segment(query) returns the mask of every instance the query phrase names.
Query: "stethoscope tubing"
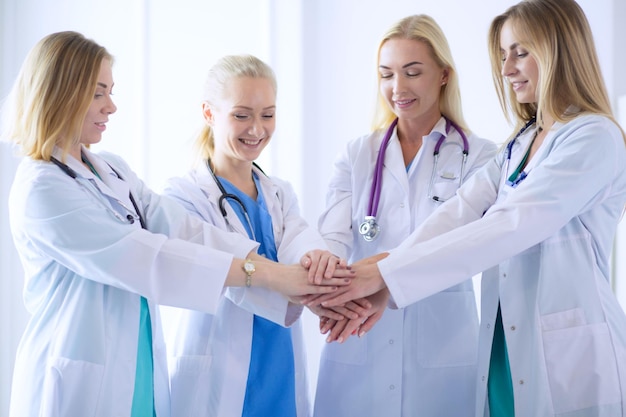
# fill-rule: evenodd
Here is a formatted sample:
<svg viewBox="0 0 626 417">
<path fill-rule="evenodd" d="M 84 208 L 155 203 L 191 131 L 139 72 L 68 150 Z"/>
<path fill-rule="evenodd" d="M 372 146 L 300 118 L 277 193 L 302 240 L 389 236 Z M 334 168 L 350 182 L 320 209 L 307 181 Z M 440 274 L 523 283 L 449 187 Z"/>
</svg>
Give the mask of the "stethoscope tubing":
<svg viewBox="0 0 626 417">
<path fill-rule="evenodd" d="M 51 158 L 51 162 L 58 166 L 62 171 L 80 184 L 84 186 L 81 181 L 78 180 L 78 174 L 70 167 L 52 156 Z M 147 229 L 146 223 L 131 192 L 129 190 L 129 198 L 133 206 L 135 213 L 139 220 L 140 224 L 143 229 Z M 135 220 L 131 213 L 133 211 L 118 199 L 114 200 L 129 213 L 125 219 L 115 211 L 111 210 L 118 219 L 123 220 L 127 220 L 131 225 Z M 117 176 L 120 180 L 124 181 L 123 177 L 109 164 L 108 164 L 111 169 Z M 86 187 L 92 194 L 97 197 L 94 192 L 90 187 Z"/>
<path fill-rule="evenodd" d="M 367 213 L 368 217 L 376 218 L 382 187 L 382 174 L 386 149 L 398 121 L 397 117 L 388 128 L 380 147 L 374 171 L 374 177 L 372 183 Z M 465 134 L 459 125 L 446 117 L 446 133 L 449 133 L 451 127 L 455 129 L 459 134 L 463 142 L 463 159 L 460 177 L 462 183 L 466 161 L 469 154 L 469 143 Z M 441 148 L 446 138 L 442 133 L 436 144 L 433 153 L 434 165 L 436 168 Z M 431 177 L 431 185 L 434 180 L 436 174 L 434 168 Z"/>
<path fill-rule="evenodd" d="M 398 122 L 398 118 L 396 118 L 389 127 L 381 144 L 376 163 L 370 194 L 370 198 L 368 206 L 367 216 L 376 217 L 382 186 L 382 174 L 386 149 L 395 128 Z"/>
<path fill-rule="evenodd" d="M 509 168 L 512 155 L 512 149 L 515 143 L 519 137 L 533 125 L 536 121 L 536 117 L 532 117 L 517 133 L 512 140 L 510 140 L 506 147 L 507 151 L 505 173 L 505 178 L 508 173 Z M 510 183 L 506 177 L 505 179 L 506 183 L 510 186 L 514 188 L 526 178 L 528 174 L 524 171 L 521 171 L 517 179 Z"/>
<path fill-rule="evenodd" d="M 381 195 L 384 161 L 386 150 L 393 132 L 399 122 L 397 117 L 390 125 L 381 143 L 375 166 L 367 212 L 364 220 L 359 227 L 359 232 L 364 239 L 369 242 L 374 240 L 380 232 L 380 227 L 376 218 Z M 457 130 L 463 141 L 462 152 L 463 153 L 459 181 L 459 186 L 463 183 L 465 168 L 469 152 L 469 143 L 466 136 L 460 127 L 448 118 L 444 116 L 446 123 L 446 135 L 441 134 L 435 146 L 433 153 L 434 163 L 428 190 L 428 197 L 437 202 L 443 202 L 444 200 L 438 196 L 432 195 L 432 191 L 438 164 L 439 155 L 443 144 L 451 127 Z"/>
<path fill-rule="evenodd" d="M 227 193 L 221 182 L 212 169 L 210 159 L 207 157 L 206 163 L 207 167 L 221 194 L 218 200 L 218 207 L 228 227 L 235 230 L 228 218 L 226 209 L 224 202 L 230 199 L 236 202 L 241 208 L 249 228 L 251 234 L 251 238 L 256 241 L 256 236 L 247 210 L 242 200 L 237 196 L 231 193 Z M 253 165 L 263 172 L 256 164 Z"/>
</svg>

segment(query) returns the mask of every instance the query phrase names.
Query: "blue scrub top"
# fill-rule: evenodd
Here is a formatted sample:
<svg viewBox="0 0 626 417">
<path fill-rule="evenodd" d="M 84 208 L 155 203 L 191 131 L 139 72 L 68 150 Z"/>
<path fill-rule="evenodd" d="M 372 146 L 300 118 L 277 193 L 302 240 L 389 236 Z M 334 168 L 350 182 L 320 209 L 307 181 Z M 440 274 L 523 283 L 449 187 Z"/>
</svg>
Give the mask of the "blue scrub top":
<svg viewBox="0 0 626 417">
<path fill-rule="evenodd" d="M 253 322 L 253 333 L 250 363 L 242 417 L 296 417 L 294 355 L 290 328 L 286 328 L 256 315 Z M 238 216 L 250 237 L 260 243 L 258 253 L 273 261 L 277 261 L 277 251 L 273 233 L 272 220 L 266 205 L 257 174 L 253 174 L 258 196 L 256 202 L 225 179 L 219 178 L 227 194 L 236 195 L 242 202 L 248 215 L 247 219 L 240 204 L 234 198 L 226 198 Z"/>
</svg>

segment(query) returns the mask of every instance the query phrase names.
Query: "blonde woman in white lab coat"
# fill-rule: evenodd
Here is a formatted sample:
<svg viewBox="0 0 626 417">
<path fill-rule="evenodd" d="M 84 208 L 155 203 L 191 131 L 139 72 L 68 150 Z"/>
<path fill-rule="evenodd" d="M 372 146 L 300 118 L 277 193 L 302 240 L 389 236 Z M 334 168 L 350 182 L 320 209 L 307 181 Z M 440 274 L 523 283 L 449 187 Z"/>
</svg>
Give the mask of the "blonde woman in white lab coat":
<svg viewBox="0 0 626 417">
<path fill-rule="evenodd" d="M 441 29 L 430 16 L 416 15 L 401 19 L 385 33 L 378 49 L 378 104 L 373 133 L 350 142 L 336 162 L 327 197 L 327 207 L 319 221 L 319 229 L 334 253 L 355 261 L 396 247 L 445 200 L 453 197 L 459 185 L 495 155 L 496 147 L 491 141 L 478 138 L 467 129 L 462 115 L 458 78 L 449 47 Z M 467 274 L 465 281 L 404 309 L 385 310 L 379 323 L 366 336 L 324 346 L 320 366 L 314 412 L 317 417 L 386 416 L 469 416 L 473 414 L 478 337 L 478 319 L 471 274 Z M 372 202 L 371 195 L 377 162 L 380 152 L 385 152 L 380 195 L 376 217 L 381 230 L 374 240 L 365 240 L 359 230 Z M 435 166 L 434 151 L 440 143 L 439 158 Z M 391 134 L 387 146 L 380 150 L 386 134 Z M 463 164 L 463 149 L 469 150 L 467 161 Z M 332 324 L 324 323 L 323 331 Z M 466 136 L 466 146 L 461 135 Z"/>
<path fill-rule="evenodd" d="M 327 247 L 316 229 L 309 227 L 300 215 L 295 193 L 287 182 L 268 177 L 254 162 L 272 139 L 276 121 L 276 81 L 272 69 L 258 58 L 248 55 L 224 56 L 209 70 L 201 109 L 206 123 L 197 139 L 200 161 L 197 167 L 183 177 L 171 179 L 164 192 L 186 207 L 188 211 L 226 231 L 232 231 L 260 242 L 259 253 L 270 259 L 290 263 L 298 262 L 306 255 L 317 265 L 333 267 L 340 259 L 318 249 Z M 172 411 L 174 416 L 238 417 L 245 416 L 302 417 L 311 415 L 307 382 L 305 352 L 299 318 L 303 306 L 291 303 L 279 293 L 263 289 L 246 290 L 228 289 L 220 300 L 218 310 L 212 314 L 188 310 L 177 310 L 167 322 L 173 327 L 167 339 L 171 373 Z"/>
<path fill-rule="evenodd" d="M 17 351 L 9 416 L 155 416 L 164 417 L 171 415 L 165 351 L 156 303 L 191 308 L 210 313 L 217 311 L 224 286 L 242 287 L 252 279 L 252 286 L 265 286 L 290 296 L 319 290 L 308 284 L 307 272 L 299 266 L 282 266 L 262 259 L 255 254 L 256 243 L 235 234 L 227 234 L 187 214 L 181 206 L 150 191 L 118 156 L 93 154 L 86 146 L 98 143 L 116 107 L 112 100 L 112 58 L 106 49 L 76 32 L 58 32 L 43 38 L 28 55 L 5 109 L 7 137 L 18 143 L 25 155 L 16 174 L 9 201 L 11 231 L 25 271 L 24 303 L 32 315 Z M 250 257 L 257 270 L 251 275 L 243 270 L 244 259 Z"/>
<path fill-rule="evenodd" d="M 622 218 L 626 201 L 626 137 L 612 116 L 609 99 L 604 85 L 589 25 L 581 7 L 572 0 L 530 0 L 519 3 L 494 19 L 489 30 L 489 47 L 495 83 L 505 112 L 511 108 L 518 133 L 500 153 L 458 190 L 458 196 L 443 205 L 397 249 L 392 250 L 384 260 L 356 268 L 357 277 L 350 291 L 327 306 L 387 288 L 395 305 L 405 307 L 462 281 L 465 276 L 483 271 L 481 303 L 482 307 L 477 382 L 476 416 L 626 416 L 626 317 L 612 291 L 610 280 L 610 258 L 618 222 Z"/>
</svg>

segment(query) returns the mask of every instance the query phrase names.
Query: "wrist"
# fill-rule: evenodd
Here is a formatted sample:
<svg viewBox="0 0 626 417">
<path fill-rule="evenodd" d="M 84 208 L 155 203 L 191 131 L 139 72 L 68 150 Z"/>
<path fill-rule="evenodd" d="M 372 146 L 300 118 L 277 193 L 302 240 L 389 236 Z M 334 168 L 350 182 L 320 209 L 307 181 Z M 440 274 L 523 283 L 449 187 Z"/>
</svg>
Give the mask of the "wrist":
<svg viewBox="0 0 626 417">
<path fill-rule="evenodd" d="M 245 285 L 247 287 L 251 287 L 252 285 L 252 277 L 253 275 L 256 271 L 256 266 L 252 259 L 249 258 L 244 261 L 242 268 L 246 276 Z"/>
</svg>

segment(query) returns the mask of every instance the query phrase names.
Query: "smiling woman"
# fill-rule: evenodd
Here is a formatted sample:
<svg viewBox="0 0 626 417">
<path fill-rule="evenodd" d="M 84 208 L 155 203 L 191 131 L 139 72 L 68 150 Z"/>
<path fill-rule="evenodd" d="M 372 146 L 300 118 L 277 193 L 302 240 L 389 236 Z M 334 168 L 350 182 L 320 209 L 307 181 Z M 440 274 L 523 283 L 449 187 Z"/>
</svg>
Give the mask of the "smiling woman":
<svg viewBox="0 0 626 417">
<path fill-rule="evenodd" d="M 267 173 L 291 180 L 304 216 L 312 225 L 324 208 L 324 200 L 333 161 L 349 140 L 367 129 L 372 109 L 371 87 L 376 84 L 372 49 L 385 29 L 400 17 L 416 12 L 414 0 L 395 0 L 392 7 L 380 7 L 378 0 L 315 1 L 298 0 L 284 2 L 250 0 L 212 1 L 180 0 L 176 2 L 111 0 L 106 2 L 63 0 L 63 8 L 48 0 L 0 0 L 0 97 L 6 96 L 28 50 L 45 34 L 72 28 L 102 42 L 115 54 L 115 102 L 120 109 L 107 124 L 106 141 L 91 148 L 111 151 L 124 157 L 151 186 L 160 191 L 164 181 L 186 169 L 192 141 L 200 119 L 198 92 L 210 64 L 225 54 L 251 53 L 271 64 L 281 81 L 277 99 L 281 114 L 270 146 L 262 152 L 260 164 Z M 492 17 L 516 0 L 480 3 L 442 0 L 420 3 L 419 12 L 435 16 L 448 38 L 460 72 L 465 118 L 479 135 L 502 143 L 510 129 L 500 111 L 489 74 L 485 35 Z M 14 355 L 28 317 L 23 304 L 23 273 L 9 230 L 7 205 L 0 205 L 0 381 L 0 415 L 7 415 Z M 618 53 L 626 34 L 626 8 L 621 1 L 578 0 L 591 22 L 611 100 L 626 95 L 626 85 L 621 75 L 626 65 L 626 54 Z M 311 386 L 314 391 L 319 353 L 325 338 L 319 335 L 316 320 L 304 314 Z M 6 201 L 18 161 L 9 144 L 0 144 L 0 201 Z M 615 285 L 625 293 L 626 267 Z M 618 267 L 624 256 L 614 256 Z"/>
<path fill-rule="evenodd" d="M 10 109 L 7 134 L 24 154 L 11 189 L 9 201 L 11 231 L 25 271 L 24 302 L 32 316 L 17 350 L 9 416 L 92 416 L 129 415 L 133 417 L 169 414 L 169 387 L 159 316 L 154 314 L 157 304 L 215 313 L 226 286 L 272 290 L 281 298 L 335 290 L 335 286 L 348 284 L 349 271 L 338 271 L 343 276 L 332 277 L 338 259 L 310 254 L 306 260 L 315 273 L 319 263 L 329 275 L 323 286 L 310 285 L 307 271 L 301 266 L 280 265 L 256 254 L 257 243 L 243 236 L 223 231 L 187 213 L 183 207 L 151 191 L 119 156 L 92 152 L 87 146 L 100 142 L 106 121 L 116 108 L 111 99 L 112 77 L 111 56 L 105 48 L 75 31 L 54 32 L 38 42 L 26 58 L 5 108 Z M 59 102 L 65 103 L 67 113 L 58 111 Z"/>
<path fill-rule="evenodd" d="M 296 196 L 290 184 L 277 178 L 268 176 L 254 163 L 272 138 L 276 122 L 276 81 L 273 70 L 258 58 L 246 54 L 222 57 L 210 69 L 205 86 L 202 107 L 205 124 L 197 140 L 201 160 L 197 167 L 182 177 L 171 178 L 164 194 L 175 199 L 195 215 L 227 231 L 232 231 L 260 242 L 259 253 L 269 259 L 289 263 L 298 261 L 306 252 L 313 262 L 313 269 L 341 262 L 327 251 L 317 250 L 326 248 L 326 244 L 314 228 L 309 227 L 300 215 Z M 302 308 L 274 292 L 253 289 L 249 291 L 230 290 L 225 293 L 216 314 L 204 314 L 190 310 L 164 310 L 166 327 L 171 327 L 167 343 L 170 356 L 172 403 L 173 414 L 179 416 L 210 416 L 237 417 L 257 416 L 306 417 L 310 408 L 308 393 L 303 336 L 299 318 Z M 237 346 L 238 354 L 232 355 L 232 346 Z"/>
</svg>

